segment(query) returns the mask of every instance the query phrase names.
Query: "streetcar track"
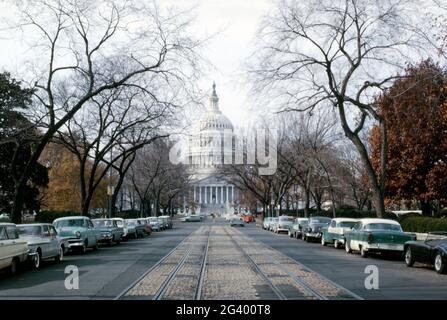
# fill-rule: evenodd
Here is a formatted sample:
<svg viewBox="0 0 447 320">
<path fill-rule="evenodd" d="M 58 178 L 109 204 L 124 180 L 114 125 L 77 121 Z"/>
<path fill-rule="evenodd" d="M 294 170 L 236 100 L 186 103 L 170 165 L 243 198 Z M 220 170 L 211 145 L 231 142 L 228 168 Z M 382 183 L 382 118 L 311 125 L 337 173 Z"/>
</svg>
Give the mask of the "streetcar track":
<svg viewBox="0 0 447 320">
<path fill-rule="evenodd" d="M 236 245 L 244 255 L 251 263 L 254 268 L 267 284 L 277 296 L 280 300 L 286 300 L 287 298 L 277 287 L 262 270 L 259 266 L 246 252 L 240 245 L 232 236 L 228 231 L 228 227 L 224 227 L 224 232 L 228 235 L 232 242 L 236 244 Z"/>
<path fill-rule="evenodd" d="M 152 299 L 153 300 L 162 300 L 168 288 L 171 284 L 173 280 L 176 276 L 181 268 L 182 268 L 186 261 L 190 256 L 192 251 L 192 247 L 189 247 L 188 249 L 180 260 L 176 267 L 169 275 L 162 284 L 160 288 L 159 288 L 157 292 Z"/>
<path fill-rule="evenodd" d="M 206 248 L 205 246 L 205 251 L 201 267 L 198 284 L 196 290 L 194 297 L 194 300 L 201 300 L 202 294 L 203 284 L 204 282 L 205 272 L 208 256 L 211 228 L 211 226 L 208 233 Z"/>
<path fill-rule="evenodd" d="M 115 298 L 115 300 L 119 299 L 125 296 L 130 292 L 144 279 L 158 268 L 165 265 L 171 256 L 172 256 L 181 250 L 186 250 L 181 257 L 174 268 L 169 273 L 157 289 L 156 293 L 152 296 L 152 300 L 162 300 L 165 296 L 170 287 L 186 263 L 188 259 L 192 256 L 194 249 L 201 246 L 201 242 L 198 246 L 192 239 L 193 237 L 199 235 L 203 230 L 208 231 L 206 235 L 207 239 L 204 255 L 202 261 L 195 291 L 194 292 L 194 299 L 200 299 L 202 295 L 203 280 L 209 245 L 209 240 L 211 231 L 211 227 L 206 228 L 204 227 L 192 233 L 181 242 L 165 256 L 135 281 Z M 181 247 L 187 245 L 185 249 Z M 191 241 L 191 243 L 187 242 Z"/>
<path fill-rule="evenodd" d="M 293 273 L 289 268 L 281 264 L 270 255 L 265 255 L 272 263 L 289 275 L 296 284 L 303 288 L 319 300 L 328 300 L 329 298 L 318 290 L 312 287 Z M 357 300 L 364 300 L 361 297 L 341 286 L 328 279 L 320 274 L 315 272 L 309 268 L 305 266 L 289 256 L 285 256 L 286 259 L 300 267 L 302 269 L 310 273 L 318 276 L 322 280 L 328 283 L 339 290 L 339 291 L 344 293 Z M 266 248 L 274 252 L 279 252 L 272 247 L 264 243 L 258 244 L 258 246 Z M 247 237 L 247 236 L 238 230 L 237 232 L 240 236 Z"/>
</svg>

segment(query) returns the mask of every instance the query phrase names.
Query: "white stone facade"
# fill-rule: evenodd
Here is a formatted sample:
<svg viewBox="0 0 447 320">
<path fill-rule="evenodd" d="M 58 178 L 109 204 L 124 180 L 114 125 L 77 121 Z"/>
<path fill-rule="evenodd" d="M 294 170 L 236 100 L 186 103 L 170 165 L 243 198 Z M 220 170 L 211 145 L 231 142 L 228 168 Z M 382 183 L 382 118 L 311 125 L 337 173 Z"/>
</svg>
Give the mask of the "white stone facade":
<svg viewBox="0 0 447 320">
<path fill-rule="evenodd" d="M 234 185 L 231 184 L 222 173 L 225 163 L 232 163 L 234 151 L 233 126 L 230 120 L 222 114 L 219 108 L 219 99 L 216 92 L 216 87 L 214 83 L 208 109 L 200 121 L 198 126 L 193 133 L 189 141 L 188 156 L 192 178 L 191 188 L 185 197 L 185 205 L 193 212 L 204 214 L 219 214 L 232 213 L 235 207 L 238 203 L 238 193 Z"/>
</svg>

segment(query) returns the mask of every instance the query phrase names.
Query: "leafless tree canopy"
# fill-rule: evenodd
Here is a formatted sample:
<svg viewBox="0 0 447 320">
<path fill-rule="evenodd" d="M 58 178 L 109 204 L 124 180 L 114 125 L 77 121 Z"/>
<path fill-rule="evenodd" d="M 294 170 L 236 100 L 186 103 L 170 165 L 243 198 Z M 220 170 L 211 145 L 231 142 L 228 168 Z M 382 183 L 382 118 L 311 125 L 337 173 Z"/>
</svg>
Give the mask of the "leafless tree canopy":
<svg viewBox="0 0 447 320">
<path fill-rule="evenodd" d="M 374 105 L 374 96 L 391 85 L 407 63 L 436 55 L 438 43 L 430 29 L 434 26 L 430 22 L 436 11 L 430 8 L 428 0 L 421 5 L 420 1 L 404 0 L 371 1 L 365 0 L 308 0 L 304 1 L 285 0 L 278 2 L 276 9 L 267 16 L 260 29 L 259 48 L 253 56 L 254 62 L 249 71 L 254 80 L 256 92 L 268 93 L 271 103 L 278 105 L 280 111 L 312 111 L 317 108 L 336 108 L 344 133 L 355 146 L 366 169 L 374 191 L 376 208 L 380 217 L 384 214 L 383 190 L 386 173 L 386 125 Z M 380 125 L 383 143 L 382 150 L 381 169 L 379 175 L 373 170 L 365 142 L 361 140 L 361 135 L 367 127 L 368 120 L 377 121 Z"/>
<path fill-rule="evenodd" d="M 148 105 L 138 104 L 142 109 L 155 104 L 159 108 L 166 104 L 180 106 L 182 101 L 191 101 L 191 96 L 195 91 L 193 87 L 199 74 L 200 56 L 197 51 L 202 42 L 191 37 L 189 28 L 192 22 L 189 12 L 176 12 L 172 10 L 163 10 L 154 2 L 132 0 L 119 2 L 108 0 L 93 1 L 83 0 L 33 0 L 17 1 L 17 17 L 16 26 L 22 31 L 22 35 L 29 44 L 35 60 L 26 65 L 26 78 L 35 90 L 32 112 L 27 115 L 44 133 L 36 144 L 32 157 L 20 178 L 16 181 L 17 189 L 13 215 L 15 221 L 20 221 L 20 190 L 26 183 L 45 146 L 49 143 L 58 130 L 62 129 L 70 120 L 79 122 L 82 117 L 89 117 L 89 121 L 94 121 L 88 108 L 113 97 L 121 87 L 141 91 L 148 100 Z M 148 110 L 135 110 L 134 119 L 125 121 L 138 121 L 137 117 Z M 78 118 L 71 120 L 85 107 L 84 113 Z M 98 118 L 107 114 L 97 114 Z"/>
</svg>

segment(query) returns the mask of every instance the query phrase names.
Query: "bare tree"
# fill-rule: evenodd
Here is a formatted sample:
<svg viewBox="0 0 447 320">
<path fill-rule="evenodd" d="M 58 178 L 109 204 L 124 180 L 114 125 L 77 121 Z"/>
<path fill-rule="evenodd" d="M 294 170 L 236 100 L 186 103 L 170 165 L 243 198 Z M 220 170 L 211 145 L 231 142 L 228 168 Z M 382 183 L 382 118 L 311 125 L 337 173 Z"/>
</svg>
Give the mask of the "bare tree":
<svg viewBox="0 0 447 320">
<path fill-rule="evenodd" d="M 345 135 L 354 145 L 363 163 L 372 187 L 377 216 L 385 215 L 384 192 L 387 158 L 386 124 L 374 105 L 374 95 L 389 87 L 406 63 L 424 56 L 436 54 L 436 41 L 430 36 L 428 19 L 420 7 L 419 1 L 405 0 L 375 1 L 364 0 L 324 1 L 310 0 L 302 1 L 284 0 L 264 20 L 260 33 L 259 48 L 253 58 L 255 62 L 250 71 L 255 80 L 255 90 L 268 92 L 271 102 L 281 105 L 282 111 L 311 112 L 317 108 L 336 108 Z M 380 127 L 382 140 L 380 173 L 376 173 L 371 163 L 365 142 L 361 138 L 361 134 L 367 127 L 368 121 L 376 121 Z"/>
<path fill-rule="evenodd" d="M 13 212 L 13 221 L 21 222 L 22 192 L 43 150 L 57 132 L 80 110 L 95 97 L 124 86 L 137 86 L 145 89 L 155 95 L 162 86 L 166 90 L 173 87 L 172 94 L 181 97 L 178 90 L 193 79 L 197 64 L 196 50 L 200 43 L 189 36 L 188 32 L 191 21 L 187 13 L 171 12 L 165 13 L 153 2 L 148 4 L 143 1 L 133 0 L 119 2 L 108 0 L 93 1 L 83 0 L 27 0 L 16 3 L 20 15 L 17 19 L 25 37 L 30 35 L 36 43 L 32 48 L 37 61 L 27 68 L 28 74 L 35 74 L 30 81 L 35 89 L 33 113 L 28 115 L 44 131 L 34 146 L 32 155 L 20 176 L 15 181 L 16 188 Z"/>
<path fill-rule="evenodd" d="M 158 215 L 162 211 L 172 213 L 173 203 L 176 197 L 183 191 L 188 190 L 190 177 L 186 167 L 182 164 L 174 164 L 169 161 L 169 152 L 171 145 L 167 139 L 159 139 L 153 143 L 144 147 L 137 153 L 136 158 L 130 168 L 127 178 L 128 184 L 132 186 L 139 198 L 141 214 L 145 216 L 150 215 Z"/>
</svg>

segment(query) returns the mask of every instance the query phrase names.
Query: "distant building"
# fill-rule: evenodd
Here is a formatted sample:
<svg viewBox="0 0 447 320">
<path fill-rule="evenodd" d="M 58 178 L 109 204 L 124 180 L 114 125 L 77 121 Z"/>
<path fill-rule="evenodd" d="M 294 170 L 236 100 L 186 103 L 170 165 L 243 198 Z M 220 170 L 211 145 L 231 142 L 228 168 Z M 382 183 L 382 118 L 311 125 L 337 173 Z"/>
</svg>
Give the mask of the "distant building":
<svg viewBox="0 0 447 320">
<path fill-rule="evenodd" d="M 234 151 L 234 129 L 231 122 L 219 109 L 219 99 L 216 92 L 216 85 L 213 84 L 212 91 L 208 107 L 191 136 L 189 142 L 188 151 L 189 169 L 192 177 L 191 188 L 184 198 L 185 206 L 189 208 L 189 211 L 202 214 L 219 214 L 232 213 L 239 204 L 239 193 L 233 184 L 221 173 L 226 163 L 232 163 Z"/>
</svg>

